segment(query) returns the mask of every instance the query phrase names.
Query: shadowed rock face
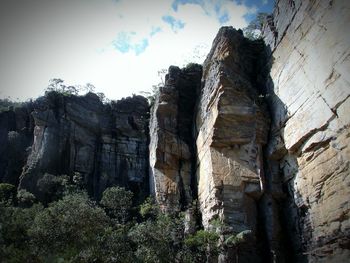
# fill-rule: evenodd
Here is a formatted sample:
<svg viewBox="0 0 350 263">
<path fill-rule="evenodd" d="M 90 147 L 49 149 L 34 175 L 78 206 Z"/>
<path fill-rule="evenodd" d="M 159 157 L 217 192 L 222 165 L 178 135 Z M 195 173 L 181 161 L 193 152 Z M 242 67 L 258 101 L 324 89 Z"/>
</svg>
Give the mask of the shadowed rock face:
<svg viewBox="0 0 350 263">
<path fill-rule="evenodd" d="M 89 93 L 84 96 L 66 96 L 56 93 L 48 93 L 47 95 L 36 100 L 32 114 L 34 121 L 34 139 L 31 151 L 20 179 L 19 187 L 24 188 L 40 196 L 37 186 L 37 182 L 45 172 L 57 175 L 65 174 L 71 176 L 77 173 L 81 175 L 89 193 L 98 198 L 106 187 L 117 184 L 125 186 L 143 195 L 147 193 L 148 185 L 148 155 L 147 151 L 148 137 L 147 133 L 148 104 L 145 98 L 136 96 L 112 103 L 108 105 L 103 105 L 95 94 Z"/>
<path fill-rule="evenodd" d="M 30 114 L 32 110 L 32 103 L 25 103 L 24 105 L 18 108 L 8 110 L 0 113 L 0 182 L 4 182 L 16 185 L 17 184 L 28 154 L 28 147 L 32 144 L 33 136 L 33 129 L 34 125 L 33 120 Z"/>
<path fill-rule="evenodd" d="M 267 149 L 268 163 L 275 167 L 275 175 L 282 179 L 286 195 L 281 207 L 284 213 L 283 226 L 290 235 L 290 262 L 304 261 L 313 262 L 345 262 L 349 260 L 350 212 L 349 204 L 350 190 L 349 166 L 350 162 L 349 140 L 350 112 L 350 81 L 349 77 L 350 59 L 350 32 L 349 28 L 350 18 L 350 1 L 310 1 L 278 1 L 270 23 L 275 25 L 265 27 L 266 42 L 272 53 L 270 79 L 268 90 L 272 116 L 272 130 Z"/>
<path fill-rule="evenodd" d="M 187 211 L 187 217 L 194 219 L 192 201 L 198 199 L 201 224 L 208 230 L 214 219 L 219 218 L 229 226 L 227 232 L 233 235 L 248 229 L 249 237 L 239 250 L 239 262 L 346 262 L 350 256 L 349 242 L 350 230 L 349 186 L 350 144 L 350 84 L 349 74 L 350 62 L 349 1 L 291 1 L 276 1 L 276 7 L 265 28 L 265 42 L 245 39 L 240 31 L 229 27 L 222 28 L 213 42 L 213 46 L 203 66 L 191 65 L 183 69 L 171 65 L 164 85 L 156 96 L 149 123 L 147 100 L 143 97 L 135 96 L 104 106 L 96 95 L 90 93 L 82 97 L 50 93 L 21 108 L 0 113 L 0 181 L 17 184 L 40 197 L 37 182 L 45 173 L 73 176 L 79 173 L 91 195 L 98 198 L 106 187 L 116 184 L 126 186 L 140 196 L 148 195 L 148 186 L 165 212 Z M 219 262 L 232 262 L 237 252 L 226 247 L 219 256 Z"/>
<path fill-rule="evenodd" d="M 196 101 L 196 94 L 199 89 L 202 72 L 201 66 L 197 65 L 193 65 L 181 70 L 177 67 L 171 66 L 167 75 L 165 86 L 159 89 L 152 112 L 150 124 L 150 177 L 151 189 L 160 205 L 164 211 L 178 211 L 190 204 L 196 191 L 196 187 L 191 185 L 194 179 L 194 140 L 192 135 L 192 131 L 194 114 L 194 108 Z"/>
</svg>

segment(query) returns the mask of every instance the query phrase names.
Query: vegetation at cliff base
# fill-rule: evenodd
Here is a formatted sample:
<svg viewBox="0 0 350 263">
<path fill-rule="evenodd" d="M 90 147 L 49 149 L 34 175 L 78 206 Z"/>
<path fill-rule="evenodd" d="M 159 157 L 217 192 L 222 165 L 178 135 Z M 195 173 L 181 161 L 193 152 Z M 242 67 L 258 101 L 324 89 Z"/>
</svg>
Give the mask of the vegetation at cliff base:
<svg viewBox="0 0 350 263">
<path fill-rule="evenodd" d="M 91 199 L 85 191 L 79 185 L 79 180 L 75 183 L 68 182 L 65 176 L 57 176 L 46 174 L 38 181 L 38 187 L 44 191 L 43 203 L 38 202 L 36 197 L 31 193 L 23 189 L 16 192 L 14 185 L 0 183 L 0 254 L 1 262 L 17 263 L 22 262 L 145 262 L 205 262 L 210 258 L 218 255 L 220 249 L 219 244 L 219 234 L 214 230 L 207 231 L 202 229 L 192 232 L 185 231 L 185 217 L 181 214 L 163 214 L 150 196 L 141 204 L 135 204 L 133 193 L 119 186 L 110 187 L 105 190 L 99 202 Z"/>
</svg>

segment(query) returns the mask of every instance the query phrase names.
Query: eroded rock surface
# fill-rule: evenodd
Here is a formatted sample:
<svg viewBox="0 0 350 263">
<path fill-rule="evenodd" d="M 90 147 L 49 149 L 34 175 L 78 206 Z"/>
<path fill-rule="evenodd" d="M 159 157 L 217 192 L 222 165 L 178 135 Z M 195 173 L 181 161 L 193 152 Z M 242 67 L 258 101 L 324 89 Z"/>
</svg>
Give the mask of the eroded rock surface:
<svg viewBox="0 0 350 263">
<path fill-rule="evenodd" d="M 191 185 L 194 179 L 194 141 L 192 132 L 194 113 L 194 108 L 196 101 L 196 94 L 199 89 L 202 72 L 201 66 L 197 65 L 190 65 L 189 67 L 182 69 L 172 66 L 169 69 L 166 79 L 165 86 L 160 88 L 155 100 L 150 123 L 150 179 L 151 189 L 162 209 L 169 212 L 178 211 L 189 205 L 193 199 L 194 192 L 196 187 Z"/>
<path fill-rule="evenodd" d="M 308 262 L 345 262 L 349 260 L 350 212 L 349 202 L 350 190 L 349 164 L 350 160 L 349 140 L 350 108 L 350 81 L 349 77 L 350 61 L 350 20 L 350 1 L 277 1 L 272 23 L 275 27 L 267 26 L 265 30 L 266 41 L 272 52 L 271 82 L 269 88 L 272 117 L 272 130 L 268 148 L 268 163 L 275 162 L 283 182 L 288 197 L 283 205 L 286 220 L 284 225 L 292 235 L 291 239 L 294 243 L 294 261 L 302 260 L 303 255 Z"/>
<path fill-rule="evenodd" d="M 259 92 L 257 85 L 257 76 L 256 67 L 262 47 L 259 41 L 253 42 L 243 37 L 242 33 L 230 27 L 223 27 L 219 32 L 214 41 L 213 46 L 203 66 L 202 88 L 199 100 L 196 119 L 196 126 L 198 131 L 197 146 L 198 167 L 197 171 L 198 185 L 198 197 L 202 214 L 203 225 L 208 228 L 212 219 L 219 218 L 232 227 L 232 232 L 236 234 L 245 230 L 251 230 L 255 234 L 257 229 L 258 209 L 257 203 L 264 191 L 263 145 L 266 145 L 269 126 L 269 119 L 267 111 Z M 251 260 L 256 260 L 253 255 L 255 250 L 252 246 Z"/>
<path fill-rule="evenodd" d="M 130 97 L 104 106 L 99 98 L 93 93 L 89 93 L 84 96 L 66 96 L 52 92 L 34 101 L 34 110 L 32 114 L 35 123 L 34 132 L 34 139 L 30 154 L 20 180 L 20 188 L 24 188 L 40 196 L 37 186 L 37 181 L 46 173 L 57 175 L 65 174 L 71 177 L 79 172 L 88 191 L 98 199 L 106 187 L 117 184 L 125 186 L 139 194 L 147 195 L 148 183 L 148 154 L 147 150 L 148 138 L 147 126 L 148 122 L 148 104 L 146 99 L 140 96 Z"/>
</svg>

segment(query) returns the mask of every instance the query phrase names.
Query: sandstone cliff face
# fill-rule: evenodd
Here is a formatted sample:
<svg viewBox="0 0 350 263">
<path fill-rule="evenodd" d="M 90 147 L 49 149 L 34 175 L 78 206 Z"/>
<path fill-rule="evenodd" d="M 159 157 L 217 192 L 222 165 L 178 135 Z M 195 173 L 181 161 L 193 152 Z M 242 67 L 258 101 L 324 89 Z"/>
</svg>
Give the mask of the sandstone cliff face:
<svg viewBox="0 0 350 263">
<path fill-rule="evenodd" d="M 264 192 L 265 182 L 263 159 L 263 147 L 266 143 L 269 129 L 269 117 L 258 87 L 257 74 L 257 64 L 263 47 L 261 41 L 253 42 L 243 37 L 242 33 L 231 28 L 221 28 L 213 43 L 213 46 L 203 66 L 202 88 L 197 109 L 196 126 L 198 133 L 196 142 L 197 148 L 197 159 L 198 197 L 204 227 L 209 227 L 212 220 L 218 218 L 230 226 L 233 233 L 238 233 L 245 230 L 251 230 L 256 237 L 258 214 L 258 201 Z M 250 261 L 259 262 L 254 244 L 250 244 L 249 253 L 241 257 L 243 261 Z"/>
<path fill-rule="evenodd" d="M 194 113 L 194 108 L 196 101 L 196 94 L 199 89 L 202 72 L 201 66 L 197 65 L 193 65 L 181 70 L 177 67 L 171 66 L 167 75 L 165 86 L 160 88 L 155 100 L 150 122 L 150 168 L 151 166 L 150 177 L 151 190 L 155 195 L 157 200 L 161 207 L 165 211 L 178 211 L 185 208 L 192 202 L 196 187 L 192 185 L 194 178 L 194 162 L 195 158 L 194 147 L 194 143 L 192 132 Z"/>
<path fill-rule="evenodd" d="M 282 178 L 287 197 L 283 207 L 286 219 L 284 225 L 292 236 L 291 240 L 301 240 L 294 244 L 294 254 L 299 255 L 295 260 L 300 259 L 305 254 L 308 262 L 345 262 L 349 260 L 350 212 L 349 204 L 350 188 L 349 164 L 350 158 L 349 142 L 350 106 L 350 81 L 349 77 L 350 61 L 350 33 L 349 28 L 350 18 L 350 1 L 321 1 L 277 1 L 272 20 L 265 30 L 266 41 L 272 52 L 271 60 L 272 64 L 269 87 L 270 101 L 272 117 L 272 129 L 268 145 L 268 162 L 276 167 L 272 169 Z"/>
<path fill-rule="evenodd" d="M 37 181 L 46 173 L 57 175 L 65 174 L 71 177 L 78 172 L 81 176 L 90 194 L 98 198 L 106 187 L 116 184 L 125 186 L 142 194 L 146 194 L 148 187 L 148 160 L 147 147 L 148 141 L 147 132 L 148 104 L 145 98 L 136 96 L 112 103 L 108 105 L 103 105 L 97 96 L 93 92 L 83 96 L 65 96 L 54 92 L 35 100 L 33 115 L 35 125 L 34 130 L 34 139 L 30 154 L 20 179 L 19 187 L 26 189 L 40 197 L 40 193 L 37 187 Z"/>
<path fill-rule="evenodd" d="M 229 226 L 228 232 L 236 234 L 244 230 L 251 230 L 253 238 L 239 251 L 241 262 L 346 262 L 350 256 L 350 209 L 349 205 L 350 187 L 349 165 L 350 161 L 350 77 L 350 31 L 350 1 L 316 1 L 277 1 L 273 16 L 269 17 L 264 34 L 265 44 L 261 41 L 250 41 L 244 38 L 241 32 L 229 27 L 222 28 L 213 42 L 213 46 L 203 66 L 193 65 L 183 69 L 171 66 L 164 85 L 156 96 L 149 122 L 147 100 L 137 95 L 105 106 L 91 93 L 81 97 L 50 93 L 24 108 L 0 113 L 0 181 L 14 183 L 40 196 L 37 183 L 44 173 L 73 175 L 80 173 L 90 193 L 98 199 L 106 187 L 115 184 L 127 186 L 139 195 L 146 195 L 150 188 L 164 212 L 191 211 L 193 201 L 198 199 L 202 225 L 207 229 L 217 217 Z M 220 255 L 219 262 L 232 262 L 233 253 L 228 249 Z"/>
</svg>

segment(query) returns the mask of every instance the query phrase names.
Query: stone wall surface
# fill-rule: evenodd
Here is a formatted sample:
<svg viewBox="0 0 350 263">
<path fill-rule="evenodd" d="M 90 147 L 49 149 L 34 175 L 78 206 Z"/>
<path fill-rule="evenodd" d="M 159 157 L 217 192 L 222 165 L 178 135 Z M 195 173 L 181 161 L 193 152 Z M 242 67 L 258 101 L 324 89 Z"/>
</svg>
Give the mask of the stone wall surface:
<svg viewBox="0 0 350 263">
<path fill-rule="evenodd" d="M 205 228 L 209 228 L 214 219 L 219 219 L 231 227 L 231 231 L 236 234 L 249 229 L 256 237 L 258 222 L 258 201 L 264 192 L 265 182 L 263 159 L 263 147 L 266 143 L 269 129 L 269 116 L 258 87 L 257 74 L 257 67 L 263 46 L 260 41 L 251 41 L 243 37 L 243 33 L 230 27 L 222 27 L 214 40 L 212 48 L 203 65 L 202 88 L 199 99 L 196 118 L 196 127 L 198 134 L 196 143 L 197 149 L 197 164 L 198 198 L 202 215 L 202 222 Z M 261 260 L 255 254 L 256 247 L 252 244 L 249 253 L 242 258 L 243 262 L 258 262 Z"/>
<path fill-rule="evenodd" d="M 295 234 L 292 239 L 301 241 L 294 245 L 295 253 L 300 260 L 304 254 L 309 262 L 347 262 L 350 255 L 349 245 L 350 227 L 350 178 L 349 173 L 350 151 L 349 145 L 350 129 L 350 76 L 350 2 L 338 0 L 300 1 L 277 1 L 272 19 L 265 29 L 265 40 L 272 53 L 270 79 L 268 90 L 272 116 L 271 134 L 268 145 L 267 157 L 270 163 L 277 162 L 288 198 L 284 204 L 287 218 L 286 223 Z"/>
<path fill-rule="evenodd" d="M 78 96 L 50 92 L 25 106 L 0 113 L 0 182 L 12 183 L 33 193 L 40 199 L 41 193 L 37 183 L 47 173 L 59 176 L 65 174 L 72 178 L 78 174 L 91 195 L 98 199 L 105 188 L 114 185 L 126 186 L 141 198 L 152 192 L 164 212 L 187 211 L 186 217 L 209 230 L 218 218 L 225 224 L 227 233 L 236 234 L 249 229 L 248 240 L 239 250 L 240 262 L 348 262 L 350 257 L 350 74 L 350 1 L 334 0 L 278 0 L 264 28 L 264 40 L 251 41 L 243 37 L 242 31 L 227 27 L 221 28 L 203 65 L 191 64 L 182 69 L 171 65 L 165 80 L 164 87 L 160 87 L 149 115 L 149 105 L 144 97 L 134 96 L 104 105 L 94 93 Z M 238 251 L 226 248 L 220 252 L 219 262 L 232 262 Z M 201 216 L 195 219 L 199 209 Z"/>
<path fill-rule="evenodd" d="M 187 207 L 192 201 L 195 190 L 192 184 L 193 180 L 194 162 L 194 141 L 192 133 L 192 126 L 194 115 L 194 108 L 196 101 L 196 94 L 199 89 L 202 70 L 201 65 L 191 65 L 183 70 L 177 67 L 171 66 L 166 77 L 165 86 L 160 88 L 155 100 L 150 122 L 150 176 L 151 190 L 154 194 L 163 211 L 174 212 Z"/>
<path fill-rule="evenodd" d="M 40 196 L 38 192 L 37 181 L 46 173 L 57 175 L 65 174 L 71 177 L 78 173 L 82 178 L 85 185 L 90 193 L 98 199 L 106 187 L 113 185 L 123 185 L 139 193 L 147 194 L 148 185 L 148 153 L 147 149 L 148 141 L 148 104 L 146 99 L 140 96 L 130 97 L 104 106 L 96 94 L 89 93 L 84 96 L 66 96 L 62 94 L 52 92 L 34 101 L 34 110 L 32 114 L 34 121 L 34 139 L 30 154 L 20 179 L 19 187 L 23 188 Z"/>
</svg>

